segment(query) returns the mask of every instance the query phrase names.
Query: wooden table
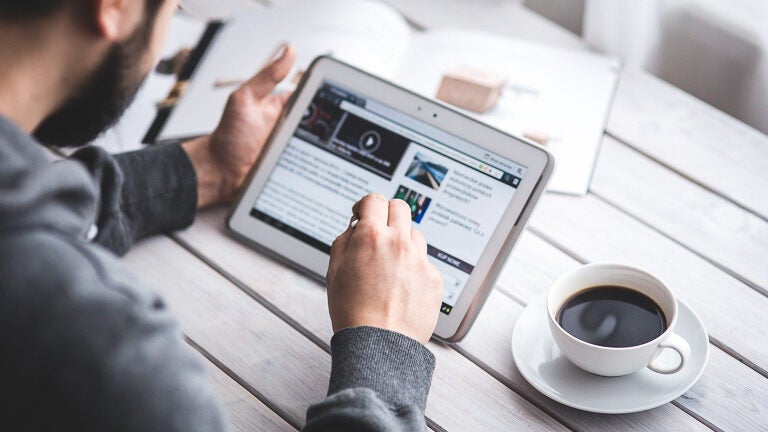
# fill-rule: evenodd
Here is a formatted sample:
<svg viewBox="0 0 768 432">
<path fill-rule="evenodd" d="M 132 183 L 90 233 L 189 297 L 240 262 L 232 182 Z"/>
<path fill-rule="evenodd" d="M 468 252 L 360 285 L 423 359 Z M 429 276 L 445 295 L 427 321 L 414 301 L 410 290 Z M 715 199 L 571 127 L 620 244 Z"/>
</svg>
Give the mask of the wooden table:
<svg viewBox="0 0 768 432">
<path fill-rule="evenodd" d="M 650 431 L 725 430 L 735 431 L 768 430 L 768 250 L 768 137 L 643 72 L 626 71 L 621 78 L 590 193 L 582 198 L 548 193 L 542 200 L 498 284 L 467 338 L 455 347 L 432 342 L 428 345 L 438 359 L 426 413 L 431 430 L 472 431 L 548 430 L 646 430 Z M 303 425 L 307 406 L 325 397 L 330 367 L 329 343 L 332 333 L 323 286 L 230 238 L 224 227 L 226 208 L 216 208 L 201 212 L 193 226 L 186 231 L 152 239 L 137 246 L 124 260 L 169 300 L 192 347 L 208 362 L 216 389 L 221 396 L 235 430 L 296 430 Z M 677 294 L 701 316 L 710 334 L 711 354 L 708 367 L 699 382 L 679 399 L 653 410 L 625 415 L 602 415 L 583 412 L 553 402 L 529 386 L 514 365 L 510 345 L 513 326 L 526 304 L 545 292 L 557 276 L 586 262 L 607 260 L 639 265 L 666 280 Z M 579 39 L 530 12 L 503 2 L 486 0 L 486 7 L 478 7 L 478 2 L 442 1 L 439 8 L 427 1 L 390 1 L 419 26 L 475 27 L 571 47 L 581 47 Z"/>
</svg>

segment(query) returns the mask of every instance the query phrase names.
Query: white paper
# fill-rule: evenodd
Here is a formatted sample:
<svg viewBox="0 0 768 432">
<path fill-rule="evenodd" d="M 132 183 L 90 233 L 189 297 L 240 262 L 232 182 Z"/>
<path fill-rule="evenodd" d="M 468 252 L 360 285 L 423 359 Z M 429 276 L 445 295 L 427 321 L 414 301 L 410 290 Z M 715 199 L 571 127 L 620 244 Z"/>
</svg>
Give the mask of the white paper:
<svg viewBox="0 0 768 432">
<path fill-rule="evenodd" d="M 209 50 L 192 79 L 189 86 L 160 135 L 160 140 L 190 137 L 210 133 L 216 127 L 229 95 L 236 87 L 213 88 L 216 81 L 247 80 L 262 67 L 279 44 L 290 41 L 297 49 L 296 65 L 289 76 L 289 80 L 298 69 L 305 70 L 314 58 L 320 55 L 332 53 L 334 57 L 376 74 L 391 78 L 398 67 L 397 59 L 401 57 L 406 49 L 411 30 L 400 14 L 387 5 L 373 1 L 347 0 L 315 0 L 294 2 L 276 7 L 246 13 L 228 22 Z"/>
<path fill-rule="evenodd" d="M 401 69 L 395 79 L 401 85 L 429 97 L 435 96 L 444 73 L 458 66 L 467 65 L 508 77 L 508 83 L 497 105 L 485 114 L 463 112 L 502 130 L 517 135 L 530 131 L 543 132 L 551 138 L 546 147 L 555 155 L 556 168 L 548 190 L 582 195 L 587 192 L 620 69 L 620 60 L 586 52 L 566 50 L 474 31 L 439 30 L 413 36 L 408 52 L 401 62 Z"/>
</svg>

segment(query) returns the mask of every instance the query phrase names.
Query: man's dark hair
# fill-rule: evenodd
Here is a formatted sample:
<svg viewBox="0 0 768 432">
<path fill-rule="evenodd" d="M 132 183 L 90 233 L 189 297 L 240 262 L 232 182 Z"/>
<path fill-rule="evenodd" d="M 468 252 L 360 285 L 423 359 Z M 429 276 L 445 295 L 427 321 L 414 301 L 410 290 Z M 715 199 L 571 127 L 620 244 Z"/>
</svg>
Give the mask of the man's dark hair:
<svg viewBox="0 0 768 432">
<path fill-rule="evenodd" d="M 2 0 L 0 3 L 0 21 L 21 21 L 46 17 L 58 11 L 67 4 L 75 3 L 79 3 L 81 7 L 87 6 L 88 0 Z M 165 0 L 146 0 L 146 11 L 149 17 L 153 18 L 158 8 Z"/>
</svg>

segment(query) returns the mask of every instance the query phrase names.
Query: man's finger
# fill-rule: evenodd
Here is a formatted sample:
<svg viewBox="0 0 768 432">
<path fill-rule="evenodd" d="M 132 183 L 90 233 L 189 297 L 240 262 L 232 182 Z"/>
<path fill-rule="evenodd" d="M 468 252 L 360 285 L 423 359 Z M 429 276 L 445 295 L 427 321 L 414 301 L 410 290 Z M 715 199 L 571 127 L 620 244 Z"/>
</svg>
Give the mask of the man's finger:
<svg viewBox="0 0 768 432">
<path fill-rule="evenodd" d="M 333 277 L 334 277 L 337 266 L 347 250 L 350 240 L 356 224 L 358 221 L 354 215 L 350 220 L 350 223 L 346 230 L 333 241 L 331 246 L 328 270 L 326 274 L 326 281 L 329 285 Z"/>
<path fill-rule="evenodd" d="M 383 195 L 374 193 L 366 196 L 355 204 L 353 207 L 353 215 L 357 216 L 361 223 L 371 224 L 385 226 L 387 225 L 389 209 L 389 202 Z"/>
<path fill-rule="evenodd" d="M 273 107 L 280 111 L 284 109 L 289 100 L 293 94 L 293 92 L 282 92 L 278 93 L 273 93 L 265 98 L 261 99 L 261 106 L 266 107 Z"/>
<path fill-rule="evenodd" d="M 412 227 L 410 232 L 412 240 L 418 249 L 420 253 L 427 254 L 428 250 L 428 244 L 423 234 L 416 228 Z"/>
<path fill-rule="evenodd" d="M 389 202 L 388 225 L 389 226 L 407 234 L 411 224 L 411 209 L 408 203 L 401 199 L 394 199 Z"/>
<path fill-rule="evenodd" d="M 336 238 L 333 242 L 331 246 L 331 258 L 333 258 L 335 254 L 339 253 L 343 253 L 347 249 L 349 242 L 351 236 L 354 229 L 355 224 L 352 222 L 357 220 L 352 218 L 349 225 L 345 231 Z"/>
<path fill-rule="evenodd" d="M 267 96 L 274 90 L 275 86 L 287 76 L 291 69 L 295 60 L 295 50 L 293 46 L 286 44 L 282 46 L 281 54 L 275 59 L 265 66 L 255 75 L 249 80 L 243 84 L 242 88 L 246 88 L 250 90 L 254 96 L 260 99 Z"/>
<path fill-rule="evenodd" d="M 278 100 L 281 106 L 285 106 L 285 105 L 290 99 L 293 94 L 293 92 L 289 91 L 284 91 L 272 96 Z"/>
</svg>

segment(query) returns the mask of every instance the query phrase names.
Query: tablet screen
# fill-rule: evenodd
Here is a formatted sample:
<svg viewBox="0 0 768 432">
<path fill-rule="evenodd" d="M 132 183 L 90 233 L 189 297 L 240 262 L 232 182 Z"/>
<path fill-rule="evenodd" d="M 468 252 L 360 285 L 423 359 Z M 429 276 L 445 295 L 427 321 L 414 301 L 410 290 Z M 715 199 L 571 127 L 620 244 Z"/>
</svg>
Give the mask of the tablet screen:
<svg viewBox="0 0 768 432">
<path fill-rule="evenodd" d="M 377 192 L 389 197 L 402 199 L 410 205 L 413 224 L 427 237 L 429 258 L 442 274 L 445 287 L 441 313 L 450 313 L 525 174 L 526 167 L 490 152 L 392 108 L 327 81 L 321 84 L 252 207 L 250 215 L 326 253 L 335 238 L 347 228 L 353 204 L 368 193 Z"/>
</svg>

